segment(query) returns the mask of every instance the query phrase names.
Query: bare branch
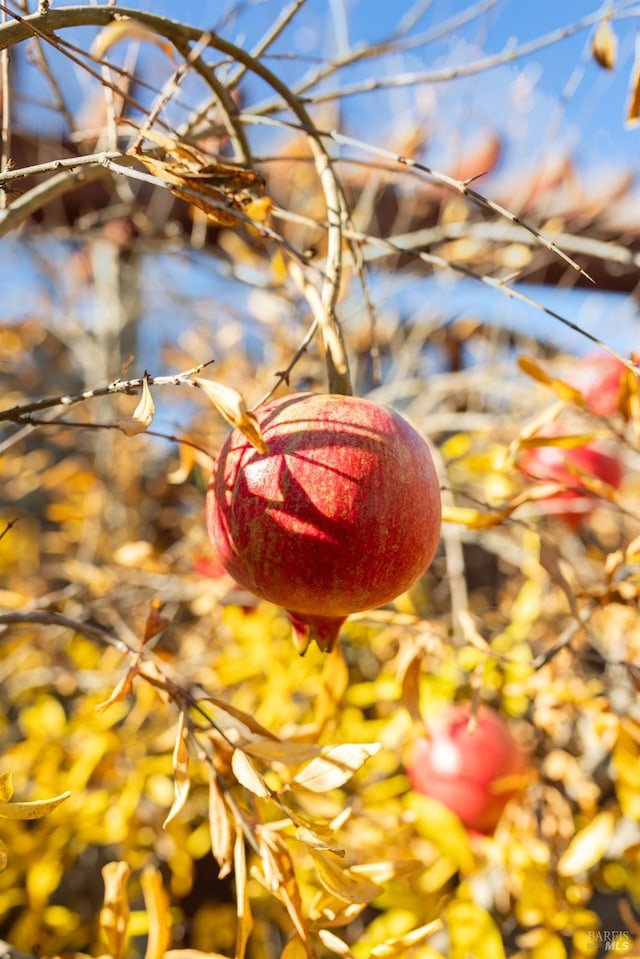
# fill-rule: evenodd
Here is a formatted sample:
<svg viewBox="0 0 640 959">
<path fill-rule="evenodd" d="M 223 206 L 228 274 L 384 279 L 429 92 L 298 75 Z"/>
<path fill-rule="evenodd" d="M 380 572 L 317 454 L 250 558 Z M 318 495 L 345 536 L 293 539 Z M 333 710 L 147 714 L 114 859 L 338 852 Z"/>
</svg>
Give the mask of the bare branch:
<svg viewBox="0 0 640 959">
<path fill-rule="evenodd" d="M 60 406 L 67 407 L 97 397 L 123 393 L 128 394 L 142 389 L 145 380 L 145 376 L 126 380 L 116 380 L 108 385 L 87 390 L 74 394 L 68 394 L 52 397 L 46 397 L 26 403 L 18 405 L 0 412 L 0 421 L 20 422 L 25 420 L 28 414 Z M 193 386 L 189 378 L 196 375 L 215 361 L 210 360 L 187 371 L 169 376 L 146 376 L 146 381 L 149 385 L 162 386 Z"/>
</svg>

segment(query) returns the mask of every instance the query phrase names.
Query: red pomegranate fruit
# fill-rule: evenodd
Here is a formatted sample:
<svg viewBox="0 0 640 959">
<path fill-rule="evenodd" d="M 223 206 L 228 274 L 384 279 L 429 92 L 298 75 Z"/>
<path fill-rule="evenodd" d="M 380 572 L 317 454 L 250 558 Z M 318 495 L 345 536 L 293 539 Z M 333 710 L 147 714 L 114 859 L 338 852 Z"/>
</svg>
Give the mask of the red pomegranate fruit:
<svg viewBox="0 0 640 959">
<path fill-rule="evenodd" d="M 407 770 L 412 787 L 424 795 L 437 799 L 453 811 L 471 832 L 492 834 L 507 803 L 525 788 L 529 761 L 527 754 L 514 737 L 506 721 L 493 709 L 484 705 L 480 706 L 474 721 L 470 702 L 448 707 L 428 725 L 429 735 L 418 739 L 414 744 Z"/>
<path fill-rule="evenodd" d="M 598 494 L 588 489 L 588 476 L 617 490 L 621 486 L 623 472 L 619 459 L 606 453 L 593 442 L 572 448 L 565 448 L 550 445 L 530 448 L 523 453 L 520 460 L 520 467 L 527 476 L 544 482 L 560 484 L 566 488 L 536 501 L 540 511 L 561 520 L 574 530 L 578 529 L 582 520 L 592 513 L 600 501 Z M 550 436 L 559 431 L 548 430 Z"/>
<path fill-rule="evenodd" d="M 255 411 L 268 451 L 262 454 L 236 429 L 226 440 L 216 464 L 206 498 L 206 527 L 221 563 L 238 583 L 258 596 L 284 607 L 291 620 L 301 653 L 314 639 L 325 652 L 334 647 L 342 624 L 348 616 L 389 602 L 416 582 L 430 565 L 439 542 L 441 506 L 438 478 L 427 442 L 397 413 L 366 400 L 344 395 L 301 393 L 273 401 Z"/>
<path fill-rule="evenodd" d="M 601 352 L 586 355 L 577 363 L 567 378 L 567 382 L 581 392 L 585 400 L 587 408 L 592 412 L 599 415 L 608 416 L 618 411 L 622 380 L 625 370 L 625 365 L 615 357 L 607 353 Z"/>
</svg>

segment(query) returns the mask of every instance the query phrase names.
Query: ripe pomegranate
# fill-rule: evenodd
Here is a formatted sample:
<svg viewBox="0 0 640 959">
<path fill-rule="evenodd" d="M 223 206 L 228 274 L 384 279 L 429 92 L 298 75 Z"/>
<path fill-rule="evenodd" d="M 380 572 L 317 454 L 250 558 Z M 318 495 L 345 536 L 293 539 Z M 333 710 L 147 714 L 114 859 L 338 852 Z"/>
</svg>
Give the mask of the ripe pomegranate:
<svg viewBox="0 0 640 959">
<path fill-rule="evenodd" d="M 322 650 L 331 651 L 347 615 L 382 605 L 409 588 L 429 567 L 438 544 L 441 515 L 439 484 L 429 447 L 419 434 L 397 413 L 365 400 L 349 396 L 302 393 L 271 402 L 255 412 L 269 451 L 261 455 L 237 429 L 230 434 L 219 455 L 207 494 L 206 517 L 208 532 L 221 563 L 237 582 L 260 597 L 287 609 L 301 653 L 314 638 Z"/>
<path fill-rule="evenodd" d="M 567 382 L 581 392 L 585 400 L 587 408 L 595 414 L 607 416 L 617 412 L 622 380 L 625 369 L 624 364 L 612 355 L 602 352 L 587 355 L 578 362 L 567 377 Z"/>
<path fill-rule="evenodd" d="M 455 813 L 470 831 L 486 834 L 493 832 L 508 801 L 520 793 L 525 788 L 529 763 L 527 754 L 515 739 L 506 722 L 496 711 L 485 705 L 480 706 L 474 723 L 471 703 L 462 703 L 448 707 L 428 725 L 428 736 L 419 738 L 414 744 L 407 770 L 413 788 L 424 795 L 437 799 Z"/>
<path fill-rule="evenodd" d="M 567 488 L 537 501 L 539 509 L 547 515 L 560 519 L 575 531 L 582 521 L 595 509 L 600 501 L 598 496 L 588 488 L 580 473 L 584 473 L 616 489 L 620 487 L 622 480 L 622 467 L 619 459 L 604 452 L 593 442 L 570 449 L 553 446 L 544 446 L 528 449 L 521 456 L 520 467 L 529 477 L 551 483 L 561 484 Z"/>
</svg>

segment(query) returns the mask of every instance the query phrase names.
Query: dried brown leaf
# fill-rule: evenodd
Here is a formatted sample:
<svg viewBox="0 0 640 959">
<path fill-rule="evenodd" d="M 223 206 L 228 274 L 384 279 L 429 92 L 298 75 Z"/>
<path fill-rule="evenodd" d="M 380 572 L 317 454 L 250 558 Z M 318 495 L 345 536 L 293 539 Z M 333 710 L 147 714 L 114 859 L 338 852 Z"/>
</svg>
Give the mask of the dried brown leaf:
<svg viewBox="0 0 640 959">
<path fill-rule="evenodd" d="M 147 643 L 154 637 L 168 626 L 170 622 L 166 617 L 161 616 L 162 603 L 159 599 L 155 598 L 150 602 L 150 609 L 145 624 L 143 638 L 143 645 Z"/>
</svg>

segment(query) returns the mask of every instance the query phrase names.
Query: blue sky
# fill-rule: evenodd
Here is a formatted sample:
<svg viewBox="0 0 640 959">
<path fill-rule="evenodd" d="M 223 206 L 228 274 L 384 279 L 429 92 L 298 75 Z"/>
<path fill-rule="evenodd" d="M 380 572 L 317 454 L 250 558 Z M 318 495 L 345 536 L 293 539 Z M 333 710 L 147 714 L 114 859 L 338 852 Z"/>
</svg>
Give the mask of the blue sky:
<svg viewBox="0 0 640 959">
<path fill-rule="evenodd" d="M 387 146 L 408 122 L 428 122 L 430 135 L 425 160 L 445 173 L 453 152 L 463 153 L 483 129 L 496 128 L 506 145 L 504 165 L 517 173 L 558 150 L 569 148 L 585 172 L 613 166 L 636 169 L 640 156 L 639 129 L 626 129 L 624 120 L 639 19 L 616 19 L 613 24 L 620 42 L 616 70 L 604 71 L 589 55 L 592 30 L 585 29 L 528 57 L 461 80 L 390 90 L 379 97 L 372 113 L 370 97 L 358 96 L 339 101 L 343 123 L 362 138 Z M 500 0 L 492 5 L 488 0 L 485 11 L 470 23 L 448 31 L 442 38 L 375 61 L 367 61 L 340 74 L 342 84 L 369 77 L 383 78 L 407 71 L 439 70 L 454 65 L 461 66 L 568 26 L 602 8 L 596 0 Z M 290 79 L 303 75 L 313 55 L 333 56 L 361 43 L 376 43 L 390 36 L 404 16 L 417 5 L 412 0 L 308 0 L 271 52 L 286 58 L 268 61 L 273 70 Z M 126 4 L 209 29 L 215 27 L 229 39 L 250 49 L 287 4 L 274 0 L 154 0 L 131 0 Z M 507 325 L 523 327 L 550 322 L 498 294 L 479 292 L 477 284 L 457 284 L 454 293 L 450 278 L 443 276 L 431 283 L 405 284 L 406 309 L 411 311 L 427 293 L 435 309 L 457 313 L 472 310 Z M 598 334 L 616 338 L 609 344 L 624 352 L 631 347 L 636 319 L 635 305 L 597 292 L 570 294 L 546 289 L 536 293 L 541 300 Z M 432 0 L 413 33 L 429 32 L 478 3 L 468 0 Z M 192 277 L 197 296 L 226 296 L 233 307 L 247 292 L 235 284 L 226 284 L 209 271 Z M 19 312 L 43 295 L 27 269 L 16 273 L 9 302 Z M 163 54 L 151 47 L 144 51 L 159 87 L 172 69 Z M 562 347 L 581 352 L 589 345 L 557 324 L 551 324 L 552 336 Z M 381 299 L 399 296 L 386 276 L 374 281 Z M 639 8 L 626 0 L 618 0 L 612 5 L 618 13 Z M 25 263 L 20 249 L 7 247 L 5 256 Z M 491 178 L 478 184 L 491 195 Z M 613 308 L 618 319 L 613 329 L 608 319 Z M 180 264 L 173 265 L 177 279 L 183 275 Z M 156 277 L 168 268 L 150 269 Z M 336 79 L 330 78 L 326 84 L 335 89 Z M 75 95 L 85 94 L 80 83 Z M 286 59 L 298 51 L 300 58 Z"/>
</svg>

